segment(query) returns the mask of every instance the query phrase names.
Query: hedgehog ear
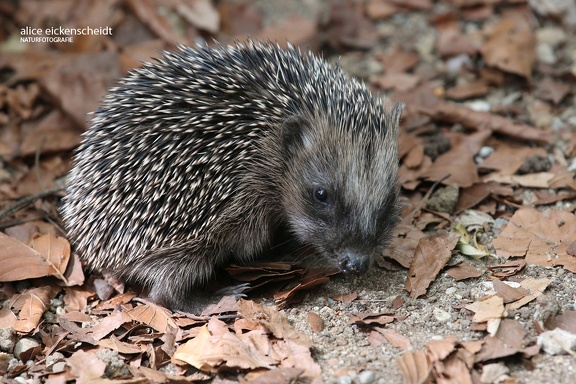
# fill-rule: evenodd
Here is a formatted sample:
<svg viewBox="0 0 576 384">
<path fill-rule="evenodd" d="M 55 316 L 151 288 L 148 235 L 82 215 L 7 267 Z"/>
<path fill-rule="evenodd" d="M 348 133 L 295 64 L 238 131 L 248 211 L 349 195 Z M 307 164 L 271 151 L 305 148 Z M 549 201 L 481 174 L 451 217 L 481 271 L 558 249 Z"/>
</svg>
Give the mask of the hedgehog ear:
<svg viewBox="0 0 576 384">
<path fill-rule="evenodd" d="M 280 129 L 281 147 L 286 158 L 290 159 L 294 157 L 297 152 L 303 147 L 310 144 L 310 142 L 307 138 L 311 129 L 309 122 L 301 116 L 293 116 L 286 119 L 281 125 Z"/>
</svg>

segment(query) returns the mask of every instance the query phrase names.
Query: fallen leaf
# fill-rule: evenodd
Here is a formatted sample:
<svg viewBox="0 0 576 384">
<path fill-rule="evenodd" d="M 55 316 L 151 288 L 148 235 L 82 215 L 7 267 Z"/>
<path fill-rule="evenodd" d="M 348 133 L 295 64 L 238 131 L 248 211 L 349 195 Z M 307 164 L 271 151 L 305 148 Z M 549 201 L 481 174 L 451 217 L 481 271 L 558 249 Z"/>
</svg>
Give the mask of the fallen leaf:
<svg viewBox="0 0 576 384">
<path fill-rule="evenodd" d="M 449 336 L 439 340 L 432 340 L 426 344 L 426 348 L 429 354 L 429 357 L 432 362 L 441 361 L 443 360 L 456 349 L 457 339 L 455 336 Z"/>
<path fill-rule="evenodd" d="M 18 315 L 18 319 L 13 327 L 15 331 L 23 333 L 30 333 L 39 325 L 43 315 L 50 307 L 50 300 L 54 298 L 60 290 L 60 288 L 55 286 L 45 286 L 28 290 L 21 294 L 16 299 L 11 305 L 21 309 Z"/>
<path fill-rule="evenodd" d="M 349 324 L 364 325 L 375 325 L 373 324 L 384 325 L 393 322 L 397 318 L 394 314 L 384 313 L 352 313 L 349 320 Z"/>
<path fill-rule="evenodd" d="M 61 237 L 55 237 L 51 235 L 42 235 L 33 242 L 32 246 L 28 246 L 15 239 L 0 232 L 0 282 L 14 281 L 47 276 L 54 276 L 66 282 L 64 275 L 70 255 L 70 246 L 67 240 Z"/>
<path fill-rule="evenodd" d="M 323 331 L 324 327 L 324 322 L 322 318 L 317 314 L 314 312 L 308 312 L 307 314 L 307 318 L 310 325 L 312 329 L 315 333 L 319 333 Z"/>
<path fill-rule="evenodd" d="M 462 263 L 458 265 L 447 270 L 448 275 L 449 275 L 457 281 L 463 280 L 465 279 L 478 277 L 482 276 L 482 272 L 479 271 L 470 265 L 466 263 Z"/>
<path fill-rule="evenodd" d="M 333 295 L 332 299 L 346 303 L 354 301 L 358 296 L 358 292 L 352 292 L 352 293 L 334 296 Z"/>
<path fill-rule="evenodd" d="M 133 320 L 138 321 L 151 327 L 160 332 L 166 332 L 171 328 L 177 328 L 175 321 L 171 318 L 170 311 L 151 302 L 147 302 L 131 309 L 126 312 Z"/>
<path fill-rule="evenodd" d="M 520 283 L 521 287 L 530 293 L 516 301 L 510 303 L 506 305 L 506 309 L 515 309 L 519 308 L 533 300 L 542 295 L 544 291 L 550 283 L 550 280 L 547 278 L 536 279 L 532 278 L 526 278 Z"/>
<path fill-rule="evenodd" d="M 519 300 L 529 294 L 529 291 L 521 287 L 518 288 L 512 287 L 507 284 L 496 278 L 492 280 L 493 285 L 497 295 L 501 297 L 505 304 Z"/>
<path fill-rule="evenodd" d="M 71 368 L 71 373 L 78 383 L 88 383 L 88 382 L 100 380 L 104 374 L 106 366 L 106 363 L 97 357 L 95 351 L 90 351 L 78 350 L 65 360 Z"/>
<path fill-rule="evenodd" d="M 535 46 L 536 48 L 536 39 L 534 33 L 534 29 L 528 20 L 531 15 L 529 12 L 507 12 L 500 21 L 495 24 L 491 25 L 487 35 L 487 40 L 481 48 L 482 55 L 487 65 L 496 67 L 504 71 L 525 77 L 530 82 L 532 78 L 532 70 L 536 57 Z"/>
<path fill-rule="evenodd" d="M 225 363 L 227 367 L 244 369 L 267 368 L 272 367 L 275 361 L 269 357 L 260 355 L 257 351 L 252 350 L 235 335 L 229 332 L 226 324 L 213 316 L 207 325 L 202 326 L 197 336 L 177 348 L 173 356 L 173 359 L 181 360 L 200 370 L 207 372 L 220 365 Z M 255 335 L 263 335 L 262 331 L 249 331 L 255 333 Z M 213 332 L 209 332 L 209 326 L 213 327 Z"/>
<path fill-rule="evenodd" d="M 397 360 L 397 363 L 401 372 L 405 383 L 408 384 L 423 384 L 428 383 L 431 375 L 432 365 L 423 351 L 418 351 L 414 352 L 408 352 L 403 354 L 402 357 Z"/>
<path fill-rule="evenodd" d="M 472 321 L 478 323 L 487 321 L 493 319 L 499 319 L 503 317 L 505 312 L 504 303 L 502 298 L 493 294 L 492 296 L 487 296 L 471 304 L 465 306 L 465 308 L 475 313 L 474 314 Z"/>
<path fill-rule="evenodd" d="M 501 278 L 509 277 L 519 273 L 526 265 L 526 261 L 522 259 L 515 259 L 506 263 L 495 265 L 489 266 L 488 268 L 492 273 L 494 277 Z"/>
<path fill-rule="evenodd" d="M 576 334 L 576 311 L 572 310 L 566 310 L 563 314 L 550 317 L 550 318 L 546 319 L 544 325 L 547 330 L 552 330 L 558 328 L 565 330 L 574 334 Z"/>
<path fill-rule="evenodd" d="M 410 339 L 402 335 L 398 334 L 395 330 L 378 327 L 373 328 L 385 337 L 388 342 L 395 347 L 404 350 L 410 349 L 412 345 Z"/>
<path fill-rule="evenodd" d="M 415 255 L 411 265 L 406 283 L 406 288 L 412 298 L 415 298 L 425 294 L 429 285 L 451 257 L 451 253 L 460 237 L 455 232 L 445 232 L 435 237 L 426 237 L 421 239 L 415 251 Z"/>
<path fill-rule="evenodd" d="M 576 216 L 571 212 L 555 210 L 549 210 L 541 212 L 531 207 L 522 207 L 515 212 L 509 222 L 496 239 L 492 243 L 499 256 L 507 258 L 514 256 L 524 256 L 527 263 L 550 267 L 561 265 L 568 270 L 576 273 L 576 257 L 567 254 L 566 250 L 573 240 L 572 234 L 576 232 Z"/>
</svg>

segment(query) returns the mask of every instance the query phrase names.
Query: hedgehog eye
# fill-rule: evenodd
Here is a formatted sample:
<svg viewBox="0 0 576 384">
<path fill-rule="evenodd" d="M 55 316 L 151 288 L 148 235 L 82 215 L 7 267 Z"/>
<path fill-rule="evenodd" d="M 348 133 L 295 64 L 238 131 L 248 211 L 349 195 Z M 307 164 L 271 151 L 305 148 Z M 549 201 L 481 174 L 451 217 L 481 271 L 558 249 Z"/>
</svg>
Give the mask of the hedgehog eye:
<svg viewBox="0 0 576 384">
<path fill-rule="evenodd" d="M 315 189 L 314 194 L 314 198 L 319 202 L 326 203 L 328 199 L 328 194 L 327 190 L 321 187 L 319 187 Z"/>
</svg>

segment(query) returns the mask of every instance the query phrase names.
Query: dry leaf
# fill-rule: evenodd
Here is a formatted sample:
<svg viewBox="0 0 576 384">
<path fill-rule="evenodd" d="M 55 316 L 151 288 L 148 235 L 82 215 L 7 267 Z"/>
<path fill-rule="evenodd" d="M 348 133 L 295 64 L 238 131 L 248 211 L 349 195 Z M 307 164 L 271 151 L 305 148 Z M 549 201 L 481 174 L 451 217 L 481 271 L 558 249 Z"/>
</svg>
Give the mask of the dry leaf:
<svg viewBox="0 0 576 384">
<path fill-rule="evenodd" d="M 466 263 L 462 263 L 458 265 L 447 270 L 448 275 L 449 275 L 457 281 L 463 280 L 465 279 L 478 277 L 482 276 L 482 272 L 479 271 L 470 265 Z"/>
<path fill-rule="evenodd" d="M 46 286 L 28 290 L 17 297 L 15 302 L 11 303 L 13 307 L 20 307 L 21 309 L 18 315 L 18 319 L 14 326 L 14 331 L 25 333 L 32 332 L 39 324 L 42 319 L 42 315 L 50 308 L 50 300 L 53 299 L 60 290 L 60 287 L 50 286 Z"/>
<path fill-rule="evenodd" d="M 66 282 L 64 275 L 70 255 L 70 246 L 67 240 L 61 237 L 55 237 L 51 235 L 45 234 L 34 240 L 32 246 L 28 246 L 15 239 L 0 232 L 0 282 L 14 281 L 47 276 L 54 276 Z"/>
<path fill-rule="evenodd" d="M 395 347 L 406 350 L 412 347 L 410 339 L 402 335 L 398 334 L 395 330 L 378 327 L 373 328 L 385 337 L 388 342 Z"/>
<path fill-rule="evenodd" d="M 426 355 L 423 351 L 418 351 L 414 352 L 408 352 L 403 354 L 401 358 L 397 360 L 397 364 L 398 364 L 404 380 L 404 383 L 409 384 L 423 384 L 428 383 L 431 375 L 432 366 Z"/>
<path fill-rule="evenodd" d="M 540 212 L 531 207 L 523 207 L 516 211 L 505 228 L 493 242 L 495 248 L 499 256 L 507 258 L 513 256 L 524 256 L 527 263 L 550 267 L 561 265 L 566 269 L 576 273 L 576 257 L 567 254 L 566 250 L 573 240 L 573 235 L 576 231 L 576 216 L 570 212 L 555 210 Z"/>
<path fill-rule="evenodd" d="M 100 380 L 104 374 L 106 366 L 106 363 L 97 357 L 95 351 L 90 351 L 78 350 L 72 354 L 69 358 L 66 359 L 67 364 L 71 367 L 71 373 L 78 383 L 87 383 L 94 381 Z"/>
<path fill-rule="evenodd" d="M 175 322 L 171 317 L 171 312 L 166 309 L 151 302 L 147 302 L 137 306 L 126 312 L 133 320 L 138 321 L 151 327 L 160 332 L 168 332 L 170 328 L 178 328 Z"/>
<path fill-rule="evenodd" d="M 425 294 L 429 285 L 451 257 L 451 253 L 460 237 L 455 232 L 444 232 L 443 234 L 433 237 L 426 237 L 421 239 L 415 251 L 415 255 L 411 265 L 406 283 L 406 288 L 411 297 L 415 298 Z"/>
<path fill-rule="evenodd" d="M 397 318 L 394 314 L 382 313 L 354 313 L 350 315 L 349 324 L 364 325 L 373 325 L 377 324 L 380 325 L 384 325 L 393 322 Z"/>
<path fill-rule="evenodd" d="M 516 301 L 524 297 L 529 294 L 529 291 L 521 287 L 517 288 L 511 286 L 500 280 L 496 278 L 492 280 L 492 281 L 496 294 L 502 298 L 505 304 Z"/>
<path fill-rule="evenodd" d="M 481 48 L 481 52 L 484 59 L 488 65 L 496 67 L 504 71 L 519 75 L 524 77 L 530 82 L 532 78 L 532 68 L 536 58 L 535 45 L 536 47 L 536 39 L 534 34 L 534 30 L 527 20 L 532 15 L 527 12 L 507 12 L 509 13 L 496 24 L 491 26 L 491 30 L 488 33 L 488 40 Z"/>
<path fill-rule="evenodd" d="M 487 296 L 469 305 L 465 306 L 465 308 L 475 313 L 472 322 L 484 322 L 493 319 L 499 319 L 503 317 L 505 312 L 503 299 L 501 297 L 494 295 L 490 296 Z"/>
<path fill-rule="evenodd" d="M 310 325 L 313 331 L 316 333 L 322 332 L 324 328 L 324 322 L 322 318 L 317 314 L 314 312 L 308 312 L 307 314 L 307 318 Z"/>
</svg>

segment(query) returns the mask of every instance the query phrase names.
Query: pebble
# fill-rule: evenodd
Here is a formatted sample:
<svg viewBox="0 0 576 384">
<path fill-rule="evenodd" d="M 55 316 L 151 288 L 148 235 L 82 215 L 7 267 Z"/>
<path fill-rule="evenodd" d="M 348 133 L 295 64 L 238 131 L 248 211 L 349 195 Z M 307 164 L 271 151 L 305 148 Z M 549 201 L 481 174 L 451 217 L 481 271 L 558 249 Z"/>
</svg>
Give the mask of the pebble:
<svg viewBox="0 0 576 384">
<path fill-rule="evenodd" d="M 537 340 L 537 344 L 542 346 L 545 353 L 552 355 L 567 354 L 569 350 L 576 351 L 576 334 L 574 334 L 559 328 L 549 331 L 544 332 L 538 336 Z"/>
<path fill-rule="evenodd" d="M 32 338 L 26 337 L 19 339 L 16 343 L 14 347 L 14 356 L 19 359 L 22 360 L 22 355 L 26 352 L 31 351 L 29 350 L 37 348 L 39 349 L 38 353 L 40 350 L 39 345 L 40 347 L 40 345 L 38 341 Z M 34 357 L 33 355 L 29 357 Z"/>
<path fill-rule="evenodd" d="M 544 27 L 536 30 L 536 35 L 538 43 L 547 44 L 553 47 L 557 47 L 562 44 L 566 42 L 567 37 L 565 32 L 561 28 L 557 27 Z"/>
<path fill-rule="evenodd" d="M 546 64 L 553 64 L 557 62 L 557 57 L 552 46 L 548 44 L 538 44 L 536 49 L 536 53 L 539 61 Z"/>
<path fill-rule="evenodd" d="M 361 384 L 369 384 L 374 382 L 376 375 L 374 371 L 366 370 L 361 372 L 360 372 L 357 377 L 358 382 Z"/>
<path fill-rule="evenodd" d="M 484 159 L 491 155 L 494 151 L 494 148 L 489 146 L 484 146 L 482 147 L 481 147 L 478 153 L 478 156 Z"/>
<path fill-rule="evenodd" d="M 9 352 L 13 350 L 14 346 L 14 334 L 13 329 L 12 327 L 8 327 L 6 328 L 0 328 L 0 351 Z"/>
<path fill-rule="evenodd" d="M 484 112 L 489 112 L 491 108 L 489 103 L 483 100 L 476 100 L 468 103 L 466 103 L 469 108 L 475 111 Z"/>
<path fill-rule="evenodd" d="M 451 314 L 448 312 L 440 308 L 435 308 L 434 307 L 433 312 L 434 317 L 438 322 L 445 323 L 451 320 Z"/>
</svg>

